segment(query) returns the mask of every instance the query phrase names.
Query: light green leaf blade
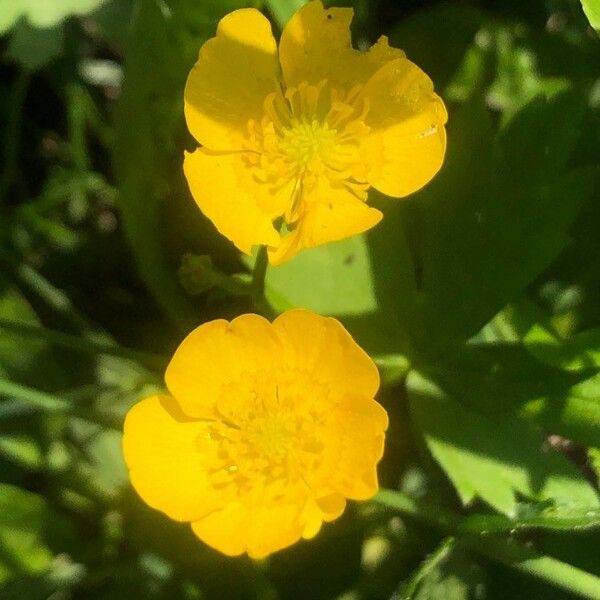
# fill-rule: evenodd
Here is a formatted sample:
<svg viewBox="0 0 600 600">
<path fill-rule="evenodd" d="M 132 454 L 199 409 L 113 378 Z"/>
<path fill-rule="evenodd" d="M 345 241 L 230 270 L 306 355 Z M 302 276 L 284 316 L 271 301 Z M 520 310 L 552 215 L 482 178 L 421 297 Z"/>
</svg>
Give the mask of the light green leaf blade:
<svg viewBox="0 0 600 600">
<path fill-rule="evenodd" d="M 544 448 L 542 436 L 536 428 L 508 413 L 496 415 L 492 418 L 468 409 L 432 382 L 413 370 L 407 380 L 411 413 L 421 431 L 432 454 L 448 475 L 464 504 L 478 496 L 501 513 L 511 517 L 517 516 L 517 493 L 534 501 L 550 501 L 557 505 L 596 509 L 600 504 L 596 492 L 568 460 L 556 452 Z"/>
<path fill-rule="evenodd" d="M 600 28 L 600 0 L 581 0 L 583 9 L 592 27 L 598 31 Z"/>
<path fill-rule="evenodd" d="M 103 4 L 107 0 L 54 0 L 50 1 L 42 0 L 11 0 L 7 2 L 3 2 L 0 8 L 0 34 L 11 28 L 23 16 L 33 27 L 40 28 L 53 27 L 68 16 L 75 15 L 81 16 L 94 10 Z"/>
</svg>

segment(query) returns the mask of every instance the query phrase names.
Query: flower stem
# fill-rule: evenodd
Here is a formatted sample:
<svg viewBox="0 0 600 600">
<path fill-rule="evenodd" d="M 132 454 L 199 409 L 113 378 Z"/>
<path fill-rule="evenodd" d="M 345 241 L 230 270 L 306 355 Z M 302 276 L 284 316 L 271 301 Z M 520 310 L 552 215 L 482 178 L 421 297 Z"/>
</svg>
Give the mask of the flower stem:
<svg viewBox="0 0 600 600">
<path fill-rule="evenodd" d="M 261 245 L 258 250 L 257 256 L 255 262 L 252 275 L 252 285 L 254 297 L 264 297 L 265 279 L 268 266 L 267 246 Z"/>
<path fill-rule="evenodd" d="M 265 293 L 265 281 L 268 264 L 267 246 L 261 245 L 258 251 L 252 274 L 251 290 L 253 303 L 257 311 L 272 320 L 276 315 L 266 298 Z"/>
</svg>

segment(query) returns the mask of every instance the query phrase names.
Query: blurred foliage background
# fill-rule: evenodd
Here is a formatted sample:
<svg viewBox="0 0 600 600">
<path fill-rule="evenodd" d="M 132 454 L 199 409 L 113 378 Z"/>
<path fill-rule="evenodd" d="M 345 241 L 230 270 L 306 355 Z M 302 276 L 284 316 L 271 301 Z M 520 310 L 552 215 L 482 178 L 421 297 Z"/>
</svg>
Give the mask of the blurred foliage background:
<svg viewBox="0 0 600 600">
<path fill-rule="evenodd" d="M 211 318 L 232 316 L 256 308 L 240 288 L 250 266 L 195 208 L 182 175 L 182 150 L 194 148 L 182 116 L 183 84 L 202 42 L 213 35 L 219 18 L 233 9 L 252 5 L 266 11 L 278 32 L 303 0 L 2 0 L 0 12 L 0 599 L 326 599 L 351 600 L 415 598 L 422 600 L 600 598 L 600 510 L 597 492 L 600 469 L 600 60 L 600 9 L 596 0 L 467 1 L 355 0 L 354 44 L 363 49 L 384 33 L 431 76 L 450 109 L 448 157 L 437 179 L 406 201 L 370 198 L 386 214 L 383 222 L 367 235 L 312 250 L 267 274 L 267 297 L 276 311 L 298 305 L 338 317 L 376 360 L 385 382 L 379 398 L 392 416 L 386 451 L 380 470 L 383 493 L 373 502 L 354 506 L 317 537 L 259 563 L 222 557 L 198 542 L 187 528 L 144 506 L 129 487 L 120 451 L 120 429 L 127 407 L 160 386 L 166 359 L 189 329 Z"/>
</svg>

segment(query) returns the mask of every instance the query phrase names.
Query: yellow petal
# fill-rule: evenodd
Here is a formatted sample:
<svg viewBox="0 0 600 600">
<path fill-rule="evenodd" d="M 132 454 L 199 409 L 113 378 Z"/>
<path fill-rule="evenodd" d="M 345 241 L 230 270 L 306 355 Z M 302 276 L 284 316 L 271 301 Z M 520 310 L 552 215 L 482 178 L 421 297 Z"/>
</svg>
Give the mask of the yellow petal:
<svg viewBox="0 0 600 600">
<path fill-rule="evenodd" d="M 206 424 L 200 421 L 188 419 L 170 396 L 152 396 L 134 405 L 127 414 L 124 425 L 123 452 L 133 486 L 141 497 L 148 505 L 165 513 L 175 520 L 190 521 L 200 518 L 224 503 L 223 494 L 212 490 L 202 465 L 205 459 L 201 454 L 198 440 L 206 436 Z"/>
<path fill-rule="evenodd" d="M 249 254 L 253 245 L 278 245 L 280 237 L 274 228 L 268 211 L 263 208 L 266 200 L 272 195 L 268 186 L 257 183 L 248 175 L 248 169 L 241 154 L 211 154 L 202 148 L 192 153 L 186 153 L 184 163 L 184 171 L 192 194 L 201 211 L 210 219 L 222 235 L 228 238 L 243 252 Z M 273 202 L 278 201 L 272 197 Z"/>
<path fill-rule="evenodd" d="M 269 21 L 258 10 L 249 8 L 237 10 L 224 17 L 218 25 L 216 37 L 209 40 L 201 47 L 198 60 L 188 76 L 184 94 L 184 104 L 186 120 L 190 130 L 199 143 L 213 150 L 238 150 L 242 148 L 242 139 L 247 132 L 247 124 L 250 119 L 260 119 L 264 100 L 268 94 L 278 89 L 278 64 L 276 43 L 273 37 Z"/>
<path fill-rule="evenodd" d="M 393 197 L 403 197 L 416 191 L 426 184 L 439 170 L 443 162 L 446 145 L 445 124 L 447 120 L 447 113 L 442 100 L 433 91 L 433 84 L 426 74 L 407 59 L 398 59 L 386 64 L 369 80 L 362 92 L 370 107 L 365 121 L 371 129 L 363 144 L 362 153 L 367 170 L 366 177 L 370 184 L 381 192 Z"/>
<path fill-rule="evenodd" d="M 283 348 L 282 360 L 290 367 L 314 374 L 315 379 L 327 385 L 337 394 L 346 394 L 362 396 L 368 399 L 373 398 L 379 387 L 379 373 L 371 358 L 356 344 L 350 335 L 336 319 L 329 317 L 324 317 L 303 309 L 296 309 L 285 312 L 274 320 L 273 327 L 281 341 Z"/>
<path fill-rule="evenodd" d="M 191 524 L 194 533 L 207 544 L 229 556 L 234 556 L 247 552 L 251 558 L 262 558 L 294 543 L 302 537 L 302 528 L 300 522 L 301 506 L 289 501 L 287 497 L 279 503 L 258 504 L 250 507 L 241 502 L 231 503 L 222 510 L 214 512 Z"/>
<path fill-rule="evenodd" d="M 347 394 L 338 397 L 336 405 L 328 410 L 328 420 L 321 436 L 326 440 L 319 461 L 319 467 L 305 475 L 306 482 L 314 492 L 325 498 L 347 498 L 355 500 L 365 500 L 370 498 L 378 491 L 377 465 L 382 456 L 388 419 L 385 409 L 375 401 L 366 397 Z"/>
<path fill-rule="evenodd" d="M 166 370 L 165 379 L 170 392 L 181 406 L 184 413 L 192 417 L 209 418 L 214 415 L 214 408 L 221 395 L 223 386 L 239 380 L 244 373 L 254 373 L 276 364 L 281 354 L 280 343 L 269 322 L 264 318 L 254 314 L 244 314 L 230 322 L 223 320 L 216 320 L 202 325 L 190 333 L 179 346 Z"/>
<path fill-rule="evenodd" d="M 293 231 L 284 236 L 278 246 L 269 248 L 269 260 L 272 265 L 278 265 L 290 259 L 302 250 L 330 242 L 340 240 L 363 232 L 371 228 L 379 222 L 383 216 L 381 212 L 367 205 L 342 186 L 332 186 L 326 178 L 320 177 L 314 189 L 306 196 L 304 212 Z"/>
<path fill-rule="evenodd" d="M 334 443 L 330 447 L 331 475 L 328 482 L 336 491 L 353 500 L 365 500 L 371 498 L 378 491 L 378 484 L 376 467 L 383 454 L 384 446 L 384 433 L 388 425 L 388 418 L 385 409 L 373 400 L 356 396 L 348 396 L 341 402 L 331 419 L 331 435 L 338 443 L 336 449 Z M 323 457 L 325 463 L 328 457 Z"/>
<path fill-rule="evenodd" d="M 315 85 L 324 79 L 329 80 L 333 86 L 343 90 L 349 90 L 357 84 L 365 83 L 372 74 L 388 61 L 405 56 L 401 50 L 389 47 L 387 37 L 382 37 L 367 53 L 352 49 L 350 27 L 354 10 L 347 8 L 336 8 L 324 9 L 322 3 L 317 0 L 309 2 L 297 11 L 285 27 L 281 38 L 279 50 L 284 79 L 288 86 L 295 86 L 304 81 Z"/>
</svg>

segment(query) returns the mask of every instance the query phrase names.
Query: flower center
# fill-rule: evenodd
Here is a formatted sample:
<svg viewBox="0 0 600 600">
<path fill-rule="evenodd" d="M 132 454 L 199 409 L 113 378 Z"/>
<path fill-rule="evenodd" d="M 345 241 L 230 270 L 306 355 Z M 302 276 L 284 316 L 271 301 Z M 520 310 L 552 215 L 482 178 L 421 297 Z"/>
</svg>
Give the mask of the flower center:
<svg viewBox="0 0 600 600">
<path fill-rule="evenodd" d="M 292 119 L 289 127 L 283 129 L 283 134 L 280 143 L 280 150 L 286 155 L 289 162 L 295 164 L 300 172 L 304 173 L 308 170 L 315 172 L 322 172 L 324 165 L 328 164 L 335 149 L 337 141 L 337 131 L 331 128 L 327 122 L 321 123 L 315 119 L 309 122 Z"/>
<path fill-rule="evenodd" d="M 316 184 L 319 177 L 325 177 L 333 185 L 343 185 L 362 200 L 366 199 L 367 186 L 360 154 L 361 142 L 370 130 L 364 121 L 368 111 L 368 102 L 360 95 L 361 87 L 357 86 L 348 92 L 340 92 L 324 80 L 315 86 L 304 82 L 285 91 L 270 94 L 265 101 L 263 119 L 259 122 L 252 120 L 248 123 L 247 152 L 244 157 L 256 180 L 270 185 L 275 192 L 293 182 L 289 205 L 282 211 L 288 224 L 296 220 L 304 198 Z"/>
<path fill-rule="evenodd" d="M 212 461 L 211 479 L 214 485 L 226 485 L 234 483 L 238 488 L 249 488 L 258 481 L 297 481 L 303 478 L 303 473 L 311 472 L 318 461 L 322 446 L 321 442 L 328 412 L 331 407 L 328 388 L 313 381 L 308 374 L 292 371 L 275 373 L 267 371 L 245 375 L 242 380 L 225 386 L 217 407 L 221 418 L 207 423 L 207 437 L 199 441 L 203 455 L 216 452 L 218 468 Z"/>
</svg>

